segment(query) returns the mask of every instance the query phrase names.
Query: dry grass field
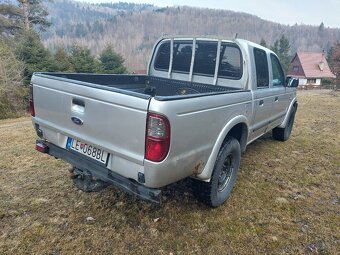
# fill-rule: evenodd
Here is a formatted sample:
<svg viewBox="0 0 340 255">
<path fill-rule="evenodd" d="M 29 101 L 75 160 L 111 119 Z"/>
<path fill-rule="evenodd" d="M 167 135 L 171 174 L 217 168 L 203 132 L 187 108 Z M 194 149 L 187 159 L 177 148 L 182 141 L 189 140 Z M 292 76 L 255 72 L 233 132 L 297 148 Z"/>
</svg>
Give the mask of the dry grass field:
<svg viewBox="0 0 340 255">
<path fill-rule="evenodd" d="M 240 172 L 236 186 L 229 200 L 218 209 L 211 209 L 194 200 L 190 187 L 190 180 L 185 180 L 166 188 L 164 197 L 165 201 L 160 207 L 137 200 L 112 187 L 98 193 L 84 193 L 76 189 L 67 175 L 68 164 L 34 151 L 36 137 L 29 118 L 12 119 L 0 121 L 0 254 L 194 254 L 340 254 L 340 94 L 335 94 L 328 91 L 303 91 L 298 93 L 299 107 L 291 139 L 285 143 L 272 140 L 270 134 L 251 144 L 243 155 Z"/>
</svg>

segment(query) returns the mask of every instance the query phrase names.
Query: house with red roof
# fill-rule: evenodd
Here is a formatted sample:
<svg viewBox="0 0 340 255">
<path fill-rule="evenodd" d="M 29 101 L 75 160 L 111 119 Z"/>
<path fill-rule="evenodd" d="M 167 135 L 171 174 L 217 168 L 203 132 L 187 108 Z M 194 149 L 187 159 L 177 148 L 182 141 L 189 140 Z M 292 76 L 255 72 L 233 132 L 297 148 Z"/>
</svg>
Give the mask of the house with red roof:
<svg viewBox="0 0 340 255">
<path fill-rule="evenodd" d="M 331 78 L 335 78 L 335 75 L 331 71 L 328 64 L 323 52 L 297 52 L 294 57 L 290 64 L 287 75 L 290 76 L 299 78 L 299 84 L 298 88 L 302 89 L 317 88 L 321 88 L 322 80 L 326 78 L 330 79 Z"/>
</svg>

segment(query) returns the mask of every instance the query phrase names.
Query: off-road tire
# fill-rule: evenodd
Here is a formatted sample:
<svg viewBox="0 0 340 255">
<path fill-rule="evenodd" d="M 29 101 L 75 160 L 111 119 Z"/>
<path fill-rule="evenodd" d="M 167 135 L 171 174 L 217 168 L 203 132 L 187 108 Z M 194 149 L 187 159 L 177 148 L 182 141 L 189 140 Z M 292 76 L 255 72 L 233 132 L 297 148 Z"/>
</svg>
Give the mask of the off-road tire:
<svg viewBox="0 0 340 255">
<path fill-rule="evenodd" d="M 206 182 L 197 180 L 194 180 L 194 184 L 193 188 L 194 194 L 199 200 L 209 206 L 213 207 L 217 207 L 227 200 L 231 193 L 236 181 L 238 172 L 239 170 L 241 154 L 240 144 L 239 144 L 238 140 L 232 137 L 228 137 L 226 141 L 220 150 L 215 163 L 210 182 Z M 223 177 L 229 178 L 223 181 Z"/>
<path fill-rule="evenodd" d="M 273 139 L 280 141 L 284 141 L 288 140 L 291 134 L 293 127 L 295 117 L 296 109 L 295 107 L 290 115 L 288 122 L 284 128 L 281 128 L 277 127 L 272 130 L 272 135 Z"/>
<path fill-rule="evenodd" d="M 84 192 L 98 192 L 104 189 L 109 185 L 108 183 L 101 180 L 93 177 L 90 172 L 86 171 L 83 171 L 79 169 L 74 169 L 74 175 L 72 178 L 74 185 L 80 190 Z"/>
</svg>

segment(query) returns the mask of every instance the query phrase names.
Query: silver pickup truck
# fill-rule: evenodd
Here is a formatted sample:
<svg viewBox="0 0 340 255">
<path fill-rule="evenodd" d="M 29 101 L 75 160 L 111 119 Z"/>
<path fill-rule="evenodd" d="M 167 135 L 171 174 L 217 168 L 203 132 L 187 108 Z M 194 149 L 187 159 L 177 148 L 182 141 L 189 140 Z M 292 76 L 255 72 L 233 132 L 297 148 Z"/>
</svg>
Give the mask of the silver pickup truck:
<svg viewBox="0 0 340 255">
<path fill-rule="evenodd" d="M 285 77 L 280 62 L 274 52 L 257 44 L 241 39 L 228 40 L 200 38 L 164 38 L 155 44 L 152 56 L 148 66 L 147 75 L 115 75 L 60 73 L 33 73 L 30 89 L 30 109 L 34 127 L 39 138 L 36 144 L 36 150 L 64 160 L 71 164 L 70 172 L 76 186 L 83 191 L 97 191 L 111 184 L 116 186 L 145 200 L 159 203 L 161 199 L 161 188 L 187 177 L 193 178 L 195 195 L 203 202 L 213 207 L 219 206 L 228 198 L 236 181 L 241 154 L 249 143 L 271 130 L 274 139 L 284 141 L 289 138 L 292 128 L 297 107 L 296 91 L 297 79 Z"/>
</svg>

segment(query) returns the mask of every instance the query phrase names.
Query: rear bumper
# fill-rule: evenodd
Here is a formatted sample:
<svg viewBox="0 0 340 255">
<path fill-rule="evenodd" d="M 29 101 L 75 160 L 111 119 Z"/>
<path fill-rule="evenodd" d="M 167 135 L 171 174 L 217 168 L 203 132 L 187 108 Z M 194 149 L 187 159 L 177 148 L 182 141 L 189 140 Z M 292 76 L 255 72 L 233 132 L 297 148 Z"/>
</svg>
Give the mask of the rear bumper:
<svg viewBox="0 0 340 255">
<path fill-rule="evenodd" d="M 95 161 L 87 157 L 71 151 L 61 148 L 50 143 L 42 140 L 37 140 L 37 143 L 46 145 L 49 148 L 45 151 L 50 155 L 62 159 L 75 167 L 80 169 L 89 171 L 92 175 L 115 186 L 120 188 L 126 192 L 130 194 L 134 195 L 141 199 L 146 201 L 155 203 L 160 204 L 161 198 L 161 190 L 159 189 L 145 187 L 145 186 L 115 173 L 109 169 L 105 167 L 100 165 Z"/>
</svg>

